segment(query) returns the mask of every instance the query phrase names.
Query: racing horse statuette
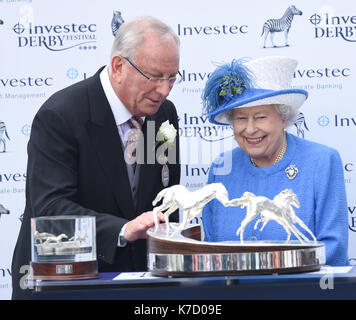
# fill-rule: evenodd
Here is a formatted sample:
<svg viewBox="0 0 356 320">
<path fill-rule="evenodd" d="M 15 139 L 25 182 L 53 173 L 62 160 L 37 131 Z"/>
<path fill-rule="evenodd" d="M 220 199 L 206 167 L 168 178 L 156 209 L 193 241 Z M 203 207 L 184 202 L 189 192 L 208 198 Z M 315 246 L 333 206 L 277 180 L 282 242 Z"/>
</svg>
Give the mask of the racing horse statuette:
<svg viewBox="0 0 356 320">
<path fill-rule="evenodd" d="M 292 206 L 299 208 L 300 204 L 296 194 L 290 189 L 285 189 L 277 195 L 272 200 L 264 196 L 257 196 L 250 192 L 246 192 L 239 198 L 229 200 L 227 191 L 223 184 L 219 183 L 206 184 L 203 188 L 192 192 L 181 185 L 176 185 L 162 190 L 158 194 L 153 202 L 153 213 L 155 224 L 155 233 L 158 229 L 158 212 L 162 212 L 166 223 L 166 237 L 173 237 L 179 232 L 183 230 L 187 225 L 190 222 L 201 213 L 205 205 L 212 200 L 216 199 L 222 203 L 225 207 L 230 206 L 239 206 L 246 209 L 246 214 L 235 234 L 240 235 L 240 242 L 243 243 L 244 230 L 249 223 L 259 216 L 253 229 L 257 230 L 259 223 L 263 223 L 259 231 L 263 230 L 269 221 L 274 220 L 284 228 L 287 234 L 286 242 L 288 242 L 292 234 L 302 243 L 310 241 L 295 225 L 296 223 L 305 230 L 311 237 L 316 244 L 317 240 L 312 232 L 296 214 Z M 182 222 L 177 226 L 169 224 L 169 216 L 178 209 L 182 209 Z M 170 228 L 175 229 L 171 235 L 170 233 Z M 155 205 L 162 200 L 161 205 L 157 206 Z"/>
<path fill-rule="evenodd" d="M 190 191 L 181 185 L 175 185 L 171 187 L 163 189 L 157 196 L 153 203 L 153 207 L 162 199 L 162 204 L 153 209 L 153 214 L 155 222 L 155 233 L 158 229 L 158 224 L 157 213 L 165 211 L 164 214 L 166 225 L 166 231 L 167 237 L 171 236 L 172 237 L 176 234 L 184 229 L 186 225 L 202 212 L 203 209 L 206 204 L 215 198 L 223 204 L 228 203 L 229 200 L 227 191 L 223 184 L 219 183 L 213 183 L 207 185 L 200 189 L 195 191 Z M 176 227 L 169 224 L 169 216 L 178 209 L 182 209 L 182 222 Z M 176 229 L 170 236 L 169 234 L 170 228 Z"/>
<path fill-rule="evenodd" d="M 292 232 L 302 244 L 310 240 L 294 225 L 297 223 L 306 231 L 310 234 L 315 243 L 318 241 L 312 232 L 304 223 L 301 219 L 297 217 L 292 206 L 299 208 L 300 204 L 296 195 L 291 189 L 285 189 L 277 195 L 271 200 L 263 196 L 257 196 L 250 192 L 245 192 L 241 198 L 234 199 L 225 204 L 228 206 L 239 206 L 242 208 L 246 207 L 246 215 L 236 233 L 238 235 L 240 234 L 241 243 L 243 243 L 243 234 L 247 225 L 259 215 L 261 216 L 256 222 L 254 228 L 256 230 L 259 223 L 262 222 L 262 226 L 260 230 L 261 232 L 270 220 L 273 220 L 280 224 L 285 230 L 287 234 L 286 242 L 288 242 Z"/>
</svg>

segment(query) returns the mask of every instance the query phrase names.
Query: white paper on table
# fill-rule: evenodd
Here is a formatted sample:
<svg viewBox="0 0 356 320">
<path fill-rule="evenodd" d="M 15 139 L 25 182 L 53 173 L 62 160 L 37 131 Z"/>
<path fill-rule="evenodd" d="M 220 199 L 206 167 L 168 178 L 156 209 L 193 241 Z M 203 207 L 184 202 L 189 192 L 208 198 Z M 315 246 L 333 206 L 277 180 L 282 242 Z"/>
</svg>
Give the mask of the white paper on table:
<svg viewBox="0 0 356 320">
<path fill-rule="evenodd" d="M 121 273 L 114 278 L 112 279 L 115 280 L 132 280 L 153 279 L 158 279 L 149 272 L 123 272 L 125 273 Z"/>
<path fill-rule="evenodd" d="M 310 274 L 331 274 L 331 273 L 335 274 L 339 274 L 348 273 L 352 268 L 352 266 L 338 267 L 324 266 L 318 271 L 314 272 L 310 272 Z"/>
</svg>

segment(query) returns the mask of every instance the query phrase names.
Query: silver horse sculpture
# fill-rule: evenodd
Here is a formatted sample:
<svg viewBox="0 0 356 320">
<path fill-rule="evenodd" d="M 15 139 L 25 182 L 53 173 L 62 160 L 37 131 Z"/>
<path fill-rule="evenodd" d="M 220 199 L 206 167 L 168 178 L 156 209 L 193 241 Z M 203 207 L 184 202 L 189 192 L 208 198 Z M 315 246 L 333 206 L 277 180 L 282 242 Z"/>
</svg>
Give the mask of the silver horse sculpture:
<svg viewBox="0 0 356 320">
<path fill-rule="evenodd" d="M 316 238 L 309 228 L 305 225 L 301 219 L 297 217 L 293 208 L 292 205 L 299 208 L 300 204 L 296 195 L 291 189 L 285 189 L 271 200 L 263 196 L 257 196 L 250 192 L 245 192 L 241 198 L 234 199 L 225 204 L 225 206 L 239 206 L 242 208 L 246 207 L 246 215 L 236 233 L 238 235 L 240 234 L 241 243 L 243 243 L 243 234 L 247 225 L 259 215 L 260 217 L 255 224 L 254 229 L 257 229 L 258 224 L 261 222 L 263 223 L 260 230 L 261 232 L 270 220 L 274 220 L 284 228 L 287 234 L 287 238 L 286 242 L 288 242 L 292 232 L 302 244 L 303 243 L 310 240 L 293 224 L 297 223 L 305 230 L 309 233 L 316 243 Z"/>
<path fill-rule="evenodd" d="M 161 205 L 154 208 L 153 213 L 155 224 L 155 233 L 158 229 L 158 222 L 157 213 L 165 211 L 164 216 L 166 224 L 166 229 L 167 237 L 171 236 L 172 237 L 176 234 L 184 229 L 186 225 L 202 212 L 203 209 L 206 204 L 215 198 L 224 205 L 229 202 L 228 193 L 223 184 L 219 183 L 213 183 L 207 185 L 200 189 L 192 192 L 181 185 L 175 185 L 171 187 L 163 189 L 157 196 L 153 203 L 153 207 L 163 198 Z M 169 224 L 169 216 L 178 209 L 182 209 L 182 222 L 176 227 Z M 176 230 L 169 236 L 170 227 Z"/>
</svg>

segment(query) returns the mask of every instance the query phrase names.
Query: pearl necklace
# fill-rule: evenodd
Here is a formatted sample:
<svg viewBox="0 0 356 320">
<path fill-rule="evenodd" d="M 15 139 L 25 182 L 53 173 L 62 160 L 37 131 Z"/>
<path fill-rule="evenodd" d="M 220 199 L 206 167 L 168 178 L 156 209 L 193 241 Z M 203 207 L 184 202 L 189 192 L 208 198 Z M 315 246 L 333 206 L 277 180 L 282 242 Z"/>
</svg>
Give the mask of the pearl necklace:
<svg viewBox="0 0 356 320">
<path fill-rule="evenodd" d="M 274 164 L 275 164 L 281 160 L 284 156 L 286 152 L 287 148 L 287 141 L 285 137 L 283 143 L 283 144 L 274 162 Z M 250 156 L 250 160 L 252 164 L 256 167 L 258 167 L 255 162 L 253 158 L 251 157 Z"/>
</svg>

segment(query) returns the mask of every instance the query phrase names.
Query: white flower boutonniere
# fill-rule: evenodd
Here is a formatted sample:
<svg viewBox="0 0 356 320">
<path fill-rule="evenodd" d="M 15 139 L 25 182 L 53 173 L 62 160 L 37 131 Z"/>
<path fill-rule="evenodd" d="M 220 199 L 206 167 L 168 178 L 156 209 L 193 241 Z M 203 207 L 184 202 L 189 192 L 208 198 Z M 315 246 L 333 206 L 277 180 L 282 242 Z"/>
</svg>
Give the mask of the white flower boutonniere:
<svg viewBox="0 0 356 320">
<path fill-rule="evenodd" d="M 175 140 L 177 133 L 177 131 L 172 124 L 171 125 L 168 120 L 162 123 L 157 133 L 156 139 L 155 148 L 161 144 L 161 145 L 157 150 L 157 159 L 159 163 L 163 164 L 162 169 L 161 175 L 162 179 L 162 185 L 166 188 L 169 184 L 169 169 L 167 165 L 168 158 L 165 154 L 167 149 L 175 144 Z"/>
<path fill-rule="evenodd" d="M 155 147 L 157 147 L 160 143 L 164 144 L 173 145 L 175 140 L 176 134 L 177 136 L 177 131 L 172 124 L 171 125 L 167 119 L 164 123 L 162 123 L 157 133 L 157 139 Z"/>
</svg>

